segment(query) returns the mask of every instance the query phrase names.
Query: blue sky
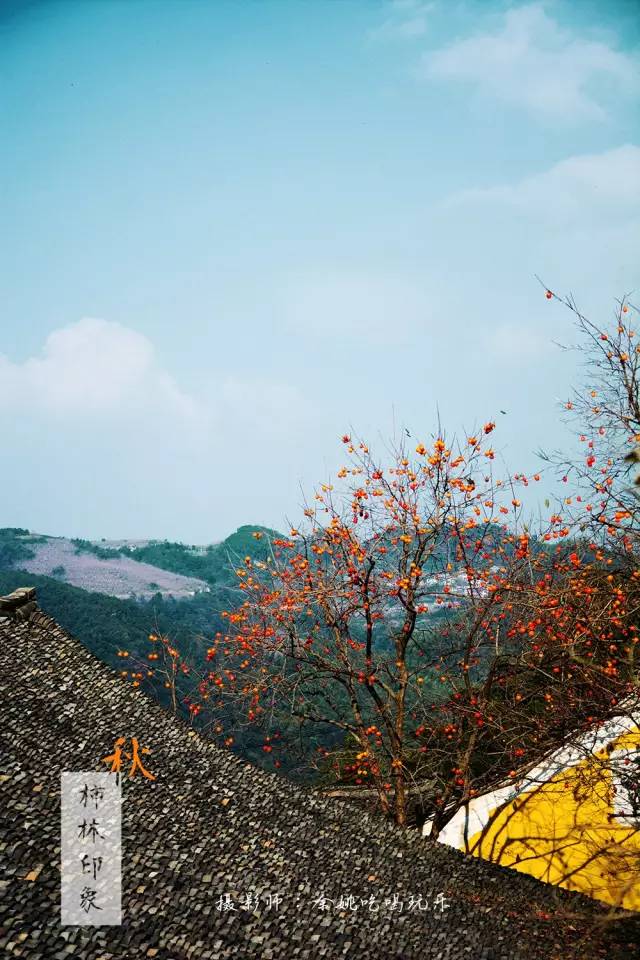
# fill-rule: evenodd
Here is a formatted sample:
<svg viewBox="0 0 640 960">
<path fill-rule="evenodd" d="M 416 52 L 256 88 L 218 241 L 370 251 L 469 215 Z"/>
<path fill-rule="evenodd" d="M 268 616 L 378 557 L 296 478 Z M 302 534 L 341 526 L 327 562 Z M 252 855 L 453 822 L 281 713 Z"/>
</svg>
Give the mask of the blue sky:
<svg viewBox="0 0 640 960">
<path fill-rule="evenodd" d="M 553 344 L 573 340 L 570 314 L 544 299 L 534 273 L 559 292 L 571 291 L 593 319 L 608 319 L 616 296 L 637 288 L 640 232 L 640 23 L 635 2 L 523 3 L 338 0 L 38 0 L 0 5 L 1 253 L 0 427 L 1 525 L 21 525 L 50 533 L 98 537 L 167 537 L 202 543 L 222 537 L 244 522 L 281 526 L 298 516 L 303 495 L 341 464 L 340 434 L 351 428 L 377 446 L 403 424 L 425 441 L 435 429 L 437 411 L 452 431 L 498 417 L 497 443 L 512 471 L 533 469 L 536 448 L 567 442 L 555 403 L 579 377 L 574 358 Z"/>
</svg>

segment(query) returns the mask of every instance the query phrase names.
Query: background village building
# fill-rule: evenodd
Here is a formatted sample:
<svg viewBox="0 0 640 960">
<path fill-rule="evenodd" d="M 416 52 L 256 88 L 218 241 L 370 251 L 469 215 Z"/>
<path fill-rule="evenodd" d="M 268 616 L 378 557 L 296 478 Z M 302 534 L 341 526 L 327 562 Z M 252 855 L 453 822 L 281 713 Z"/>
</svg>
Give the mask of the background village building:
<svg viewBox="0 0 640 960">
<path fill-rule="evenodd" d="M 439 840 L 458 849 L 532 875 L 540 879 L 631 910 L 640 910 L 640 704 L 635 703 L 603 725 L 574 738 L 521 777 L 473 799 L 455 815 L 439 835 Z M 427 822 L 422 831 L 428 836 L 430 826 Z"/>
</svg>

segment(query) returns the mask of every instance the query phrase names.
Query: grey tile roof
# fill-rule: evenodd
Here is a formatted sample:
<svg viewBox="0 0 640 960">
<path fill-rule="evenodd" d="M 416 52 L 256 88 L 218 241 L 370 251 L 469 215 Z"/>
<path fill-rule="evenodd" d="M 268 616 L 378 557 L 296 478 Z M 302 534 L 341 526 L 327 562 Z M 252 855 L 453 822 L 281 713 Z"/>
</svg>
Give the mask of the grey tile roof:
<svg viewBox="0 0 640 960">
<path fill-rule="evenodd" d="M 35 607 L 35 597 L 27 593 L 18 602 L 0 601 L 1 782 L 0 789 L 2 876 L 0 895 L 0 956 L 45 960 L 157 957 L 161 960 L 244 958 L 378 958 L 382 960 L 501 960 L 615 957 L 617 941 L 633 942 L 639 931 L 634 921 L 600 925 L 605 912 L 595 903 L 422 839 L 417 831 L 405 831 L 345 804 L 301 789 L 247 764 L 196 735 L 143 694 L 134 690 Z M 136 737 L 153 751 L 146 761 L 158 780 L 132 779 L 123 785 L 123 924 L 119 927 L 61 927 L 59 921 L 59 839 L 60 771 L 98 769 L 119 735 Z M 375 896 L 380 911 L 321 910 L 313 901 L 322 894 L 329 898 Z M 448 899 L 449 909 L 408 910 L 409 896 L 421 894 L 432 900 L 440 892 Z M 218 897 L 230 893 L 239 908 L 232 913 L 216 910 Z M 260 905 L 252 914 L 237 904 L 246 893 L 258 894 Z M 396 893 L 405 904 L 402 913 L 384 906 Z M 280 910 L 266 908 L 268 893 L 282 896 Z M 631 958 L 629 945 L 618 954 Z"/>
</svg>

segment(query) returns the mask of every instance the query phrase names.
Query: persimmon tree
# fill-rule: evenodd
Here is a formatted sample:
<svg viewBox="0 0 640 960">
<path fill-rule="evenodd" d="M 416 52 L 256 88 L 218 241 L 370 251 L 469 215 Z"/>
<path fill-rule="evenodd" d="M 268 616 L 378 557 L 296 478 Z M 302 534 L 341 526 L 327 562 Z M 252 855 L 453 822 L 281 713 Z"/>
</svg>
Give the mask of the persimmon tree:
<svg viewBox="0 0 640 960">
<path fill-rule="evenodd" d="M 416 738 L 416 729 L 428 719 L 434 699 L 438 644 L 443 640 L 442 621 L 464 605 L 483 612 L 493 604 L 492 561 L 499 544 L 497 524 L 522 509 L 512 484 L 493 477 L 492 421 L 459 443 L 440 431 L 427 442 L 409 444 L 406 438 L 392 450 L 387 465 L 377 462 L 365 442 L 343 436 L 347 459 L 334 484 L 323 484 L 305 513 L 305 523 L 284 538 L 274 540 L 272 557 L 257 565 L 249 556 L 237 573 L 246 601 L 237 609 L 226 614 L 230 630 L 208 653 L 213 666 L 206 683 L 245 703 L 248 721 L 270 720 L 276 728 L 284 711 L 303 730 L 337 731 L 353 745 L 358 780 L 372 784 L 382 806 L 400 825 L 407 822 L 407 793 L 426 769 Z M 467 680 L 478 662 L 476 638 L 482 619 L 465 633 L 458 654 L 460 672 Z M 235 666 L 231 676 L 219 667 L 231 658 Z"/>
<path fill-rule="evenodd" d="M 542 458 L 555 467 L 562 483 L 570 487 L 572 496 L 564 499 L 564 511 L 582 532 L 589 526 L 591 537 L 608 549 L 635 551 L 640 527 L 640 501 L 637 488 L 640 476 L 634 476 L 634 465 L 640 462 L 640 343 L 635 323 L 638 312 L 626 297 L 618 301 L 612 323 L 606 326 L 598 326 L 583 315 L 573 297 L 561 297 L 552 293 L 551 297 L 569 309 L 574 315 L 579 341 L 573 346 L 564 349 L 577 351 L 582 362 L 583 386 L 573 390 L 562 406 L 565 420 L 582 450 L 581 452 L 541 454 Z"/>
<path fill-rule="evenodd" d="M 561 744 L 580 740 L 581 734 L 628 707 L 631 713 L 638 708 L 638 642 L 640 591 L 637 549 L 638 500 L 628 475 L 629 449 L 635 450 L 640 439 L 638 415 L 638 355 L 633 328 L 624 321 L 632 310 L 624 300 L 619 303 L 612 329 L 600 329 L 585 319 L 570 298 L 562 300 L 576 315 L 582 354 L 588 373 L 586 387 L 576 390 L 563 407 L 577 419 L 577 444 L 584 444 L 584 453 L 542 457 L 557 470 L 562 492 L 534 528 L 505 531 L 505 543 L 513 546 L 508 561 L 494 567 L 493 604 L 481 615 L 479 648 L 495 646 L 492 653 L 479 654 L 482 665 L 470 684 L 462 681 L 449 657 L 442 657 L 450 696 L 436 708 L 442 722 L 427 724 L 421 734 L 437 775 L 433 799 L 431 831 L 435 837 L 459 807 L 478 793 L 510 777 L 516 779 L 522 771 Z M 479 612 L 468 606 L 463 616 L 445 630 L 467 639 L 476 628 Z M 547 299 L 562 299 L 547 290 Z"/>
<path fill-rule="evenodd" d="M 599 330 L 566 301 L 576 314 L 589 374 L 587 386 L 566 402 L 565 411 L 580 416 L 577 454 L 546 458 L 548 471 L 558 466 L 561 493 L 536 523 L 525 521 L 520 491 L 539 480 L 541 474 L 496 476 L 492 421 L 457 441 L 442 429 L 419 443 L 405 435 L 380 461 L 363 441 L 344 435 L 345 461 L 334 482 L 321 485 L 298 526 L 272 541 L 260 560 L 247 556 L 236 572 L 244 601 L 224 615 L 228 625 L 207 652 L 207 670 L 198 687 L 198 704 L 220 731 L 220 712 L 264 731 L 262 750 L 276 762 L 297 742 L 340 782 L 370 789 L 384 812 L 406 825 L 410 799 L 418 793 L 434 839 L 452 816 L 475 795 L 505 778 L 515 778 L 545 753 L 616 712 L 638 691 L 637 641 L 640 588 L 637 559 L 637 502 L 626 472 L 640 439 L 635 333 L 625 321 L 631 306 L 622 300 L 612 330 Z"/>
<path fill-rule="evenodd" d="M 202 687 L 202 673 L 200 657 L 196 655 L 197 645 L 191 644 L 188 650 L 181 649 L 176 642 L 157 627 L 148 637 L 149 648 L 145 651 L 117 650 L 117 656 L 124 660 L 119 676 L 129 681 L 134 688 L 151 694 L 168 708 L 172 715 L 185 717 L 193 727 L 205 706 L 200 701 L 200 691 Z M 234 739 L 227 737 L 225 746 L 230 746 Z M 224 729 L 217 724 L 219 734 Z"/>
<path fill-rule="evenodd" d="M 613 899 L 631 895 L 639 876 L 638 837 L 640 826 L 636 801 L 638 751 L 617 761 L 621 775 L 606 753 L 591 755 L 588 745 L 609 719 L 625 720 L 636 730 L 640 713 L 640 672 L 638 668 L 638 631 L 640 627 L 640 567 L 638 553 L 638 498 L 633 466 L 638 460 L 638 348 L 631 318 L 636 311 L 623 299 L 618 305 L 612 326 L 600 328 L 586 320 L 570 298 L 555 297 L 575 312 L 582 354 L 588 374 L 585 385 L 562 405 L 576 427 L 577 453 L 545 455 L 546 462 L 557 469 L 561 492 L 533 535 L 512 536 L 516 554 L 528 558 L 526 567 L 508 566 L 485 625 L 496 632 L 496 656 L 485 661 L 487 668 L 477 677 L 470 703 L 453 670 L 449 672 L 450 697 L 438 707 L 442 725 L 429 724 L 423 732 L 426 747 L 439 773 L 433 800 L 432 836 L 436 836 L 453 814 L 477 793 L 519 778 L 561 746 L 589 762 L 558 786 L 572 787 L 576 819 L 566 818 L 560 832 L 550 823 L 550 836 L 530 836 L 509 835 L 500 819 L 509 801 L 497 808 L 482 834 L 490 837 L 493 822 L 502 823 L 498 841 L 485 844 L 484 855 L 529 860 L 541 855 L 552 859 L 559 882 L 571 886 L 573 873 L 594 864 L 600 887 Z M 606 819 L 600 824 L 585 820 L 584 810 L 603 809 Z M 626 810 L 616 799 L 616 790 L 626 796 Z M 501 655 L 497 651 L 499 635 L 507 641 Z M 469 629 L 463 619 L 456 626 L 463 634 Z M 455 758 L 456 766 L 448 776 L 447 765 Z"/>
</svg>

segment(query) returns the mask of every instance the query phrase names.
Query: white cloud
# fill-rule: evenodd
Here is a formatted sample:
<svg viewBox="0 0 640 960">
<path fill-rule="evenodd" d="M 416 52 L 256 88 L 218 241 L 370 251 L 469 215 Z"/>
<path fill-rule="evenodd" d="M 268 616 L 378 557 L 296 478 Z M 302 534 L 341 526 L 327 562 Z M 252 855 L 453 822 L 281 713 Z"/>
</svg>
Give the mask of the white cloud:
<svg viewBox="0 0 640 960">
<path fill-rule="evenodd" d="M 447 206 L 486 208 L 494 212 L 505 211 L 566 228 L 593 226 L 600 227 L 606 224 L 620 225 L 640 216 L 640 147 L 628 144 L 602 153 L 576 156 L 561 161 L 546 171 L 526 178 L 512 185 L 504 185 L 478 190 L 464 191 L 446 200 Z"/>
<path fill-rule="evenodd" d="M 87 318 L 54 331 L 47 337 L 41 355 L 17 364 L 0 354 L 0 416 L 19 414 L 41 424 L 55 422 L 55 430 L 93 429 L 104 437 L 134 438 L 139 449 L 149 448 L 161 441 L 163 446 L 182 451 L 208 448 L 212 451 L 231 439 L 237 430 L 260 435 L 260 441 L 267 443 L 302 421 L 305 405 L 298 390 L 284 381 L 263 376 L 244 378 L 225 376 L 213 377 L 211 389 L 196 395 L 183 390 L 159 361 L 151 341 L 139 332 L 114 322 Z"/>
<path fill-rule="evenodd" d="M 473 84 L 475 89 L 491 98 L 524 107 L 536 114 L 570 122 L 603 118 L 606 114 L 606 104 L 610 96 L 637 95 L 640 91 L 640 70 L 637 61 L 603 42 L 582 37 L 563 27 L 547 13 L 540 2 L 508 9 L 500 29 L 458 40 L 439 50 L 424 55 L 420 70 L 421 75 L 431 78 L 457 80 Z"/>
<path fill-rule="evenodd" d="M 22 363 L 15 363 L 0 354 L 0 410 L 27 410 L 47 416 L 82 418 L 97 417 L 101 419 L 125 416 L 135 419 L 137 413 L 147 415 L 153 409 L 161 417 L 168 416 L 191 422 L 200 418 L 201 412 L 196 402 L 181 390 L 169 374 L 159 365 L 151 342 L 141 334 L 117 323 L 91 318 L 86 318 L 53 332 L 47 337 L 41 356 L 30 358 Z"/>
<path fill-rule="evenodd" d="M 409 40 L 421 37 L 427 32 L 429 18 L 436 5 L 432 2 L 423 2 L 423 0 L 394 0 L 390 5 L 389 15 L 381 25 L 370 31 L 369 36 L 372 39 L 388 40 L 397 39 Z"/>
<path fill-rule="evenodd" d="M 574 293 L 582 310 L 596 321 L 608 317 L 615 297 L 637 289 L 640 277 L 636 252 L 640 246 L 640 146 L 626 145 L 602 153 L 572 156 L 538 173 L 515 182 L 452 195 L 439 206 L 437 236 L 448 238 L 433 254 L 451 288 L 454 316 L 464 311 L 463 295 L 471 306 L 478 347 L 497 362 L 512 359 L 521 370 L 531 357 L 554 355 L 550 345 L 555 341 L 571 342 L 571 315 L 545 299 L 535 275 L 560 294 Z M 461 225 L 454 243 L 446 232 L 451 223 Z"/>
<path fill-rule="evenodd" d="M 313 458 L 305 446 L 307 432 L 317 433 L 310 404 L 302 393 L 287 382 L 287 372 L 270 375 L 225 376 L 223 357 L 211 377 L 211 385 L 197 392 L 183 388 L 161 362 L 150 339 L 122 324 L 86 318 L 49 334 L 39 355 L 18 363 L 0 354 L 0 424 L 5 440 L 0 455 L 7 515 L 22 517 L 26 525 L 45 531 L 87 536 L 186 536 L 194 542 L 206 540 L 210 528 L 223 537 L 238 524 L 254 520 L 280 526 L 286 509 L 297 500 L 300 463 Z"/>
</svg>

